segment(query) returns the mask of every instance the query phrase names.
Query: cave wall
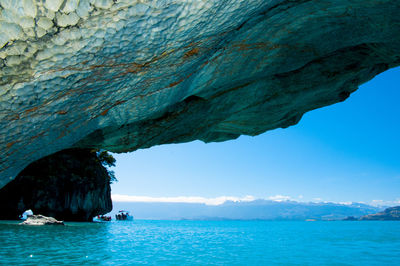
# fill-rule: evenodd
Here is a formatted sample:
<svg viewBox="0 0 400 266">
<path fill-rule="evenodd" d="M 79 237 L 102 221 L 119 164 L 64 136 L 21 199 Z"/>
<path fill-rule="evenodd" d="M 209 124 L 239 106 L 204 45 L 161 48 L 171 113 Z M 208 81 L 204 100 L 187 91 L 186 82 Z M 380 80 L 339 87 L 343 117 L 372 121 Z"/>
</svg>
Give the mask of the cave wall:
<svg viewBox="0 0 400 266">
<path fill-rule="evenodd" d="M 205 142 L 220 141 L 237 138 L 241 134 L 256 135 L 272 129 L 296 124 L 305 112 L 344 100 L 362 84 L 381 72 L 400 64 L 400 2 L 391 0 L 299 0 L 222 0 L 158 1 L 98 0 L 63 1 L 55 0 L 37 1 L 1 0 L 0 8 L 0 188 L 14 179 L 21 170 L 34 161 L 59 151 L 70 148 L 100 148 L 115 152 L 125 152 L 160 144 L 192 141 L 198 139 Z"/>
<path fill-rule="evenodd" d="M 33 213 L 53 217 L 59 220 L 68 221 L 91 221 L 94 216 L 107 213 L 112 210 L 110 179 L 107 169 L 103 166 L 96 155 L 95 151 L 83 149 L 68 149 L 41 159 L 31 164 L 19 174 L 16 178 L 1 189 L 0 190 L 0 219 L 12 220 L 17 219 L 26 210 L 31 209 Z"/>
</svg>

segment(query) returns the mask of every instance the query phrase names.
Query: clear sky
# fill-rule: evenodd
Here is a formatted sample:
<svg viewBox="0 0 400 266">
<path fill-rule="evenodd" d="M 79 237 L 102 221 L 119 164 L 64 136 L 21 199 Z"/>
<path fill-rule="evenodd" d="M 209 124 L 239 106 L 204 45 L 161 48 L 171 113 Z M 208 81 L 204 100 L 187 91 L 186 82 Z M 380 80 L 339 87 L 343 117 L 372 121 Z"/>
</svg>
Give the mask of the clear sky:
<svg viewBox="0 0 400 266">
<path fill-rule="evenodd" d="M 289 198 L 300 201 L 364 202 L 368 203 L 381 201 L 392 205 L 400 203 L 400 108 L 399 99 L 400 67 L 383 73 L 364 85 L 344 102 L 306 113 L 298 125 L 289 128 L 270 131 L 255 137 L 242 136 L 238 139 L 221 143 L 205 144 L 199 141 L 182 144 L 163 145 L 127 154 L 114 154 L 117 161 L 114 171 L 119 182 L 112 185 L 112 194 L 154 197 L 175 197 L 179 196 L 213 198 L 223 196 L 265 198 Z"/>
</svg>

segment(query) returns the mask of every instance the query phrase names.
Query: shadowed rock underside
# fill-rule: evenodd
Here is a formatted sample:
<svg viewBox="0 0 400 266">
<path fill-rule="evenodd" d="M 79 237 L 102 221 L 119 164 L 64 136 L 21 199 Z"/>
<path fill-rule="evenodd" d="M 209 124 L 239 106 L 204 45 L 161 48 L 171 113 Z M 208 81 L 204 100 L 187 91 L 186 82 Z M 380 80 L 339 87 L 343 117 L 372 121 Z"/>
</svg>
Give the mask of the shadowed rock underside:
<svg viewBox="0 0 400 266">
<path fill-rule="evenodd" d="M 9 182 L 30 163 L 55 152 L 70 148 L 100 148 L 115 152 L 125 152 L 160 144 L 186 142 L 197 139 L 207 142 L 233 139 L 242 134 L 255 135 L 272 129 L 296 124 L 305 112 L 344 100 L 363 83 L 400 62 L 400 2 L 391 0 L 303 0 L 299 1 L 279 0 L 261 0 L 121 1 L 103 0 L 57 1 L 23 1 L 1 0 L 0 10 L 0 187 Z"/>
</svg>

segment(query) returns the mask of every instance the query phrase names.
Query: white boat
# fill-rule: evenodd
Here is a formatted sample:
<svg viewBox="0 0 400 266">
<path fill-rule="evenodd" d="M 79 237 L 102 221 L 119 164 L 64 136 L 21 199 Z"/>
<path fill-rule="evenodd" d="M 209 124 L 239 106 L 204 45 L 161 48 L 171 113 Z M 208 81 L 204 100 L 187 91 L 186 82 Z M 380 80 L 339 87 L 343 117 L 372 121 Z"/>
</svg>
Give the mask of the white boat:
<svg viewBox="0 0 400 266">
<path fill-rule="evenodd" d="M 118 212 L 119 213 L 115 215 L 117 221 L 118 220 L 122 220 L 131 221 L 133 220 L 133 216 L 131 215 L 130 215 L 129 211 L 121 210 Z"/>
</svg>

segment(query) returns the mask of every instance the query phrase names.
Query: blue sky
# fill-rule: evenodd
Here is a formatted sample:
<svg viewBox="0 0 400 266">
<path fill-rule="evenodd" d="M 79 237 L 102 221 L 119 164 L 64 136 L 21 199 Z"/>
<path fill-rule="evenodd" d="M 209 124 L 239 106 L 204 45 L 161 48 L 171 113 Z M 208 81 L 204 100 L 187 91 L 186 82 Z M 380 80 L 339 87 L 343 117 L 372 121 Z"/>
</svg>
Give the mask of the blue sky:
<svg viewBox="0 0 400 266">
<path fill-rule="evenodd" d="M 229 196 L 241 198 L 290 199 L 301 201 L 363 202 L 370 203 L 400 204 L 400 139 L 400 111 L 399 98 L 400 67 L 383 73 L 364 85 L 344 102 L 306 113 L 298 125 L 289 128 L 270 131 L 255 137 L 243 136 L 236 140 L 219 143 L 205 144 L 199 141 L 188 143 L 157 146 L 127 154 L 113 154 L 117 160 L 114 170 L 119 181 L 111 186 L 114 199 L 119 200 L 125 195 L 136 196 L 129 199 L 135 200 L 139 196 L 146 196 L 145 201 L 160 197 L 168 198 L 174 196 L 176 201 L 187 201 L 199 199 Z M 175 198 L 181 196 L 186 198 Z"/>
</svg>

